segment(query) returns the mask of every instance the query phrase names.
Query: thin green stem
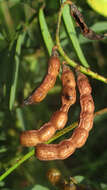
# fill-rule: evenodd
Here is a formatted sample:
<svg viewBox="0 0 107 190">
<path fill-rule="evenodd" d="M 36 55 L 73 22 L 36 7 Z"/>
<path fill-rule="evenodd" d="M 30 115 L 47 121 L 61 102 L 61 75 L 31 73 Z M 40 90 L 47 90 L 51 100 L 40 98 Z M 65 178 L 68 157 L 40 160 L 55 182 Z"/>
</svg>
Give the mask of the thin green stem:
<svg viewBox="0 0 107 190">
<path fill-rule="evenodd" d="M 48 141 L 46 144 L 49 144 L 57 139 L 63 135 L 67 133 L 73 129 L 78 125 L 78 122 L 75 122 L 71 125 L 70 125 L 57 133 L 55 134 L 57 135 L 55 135 L 49 140 Z"/>
<path fill-rule="evenodd" d="M 19 160 L 16 162 L 18 163 L 16 163 L 11 167 L 3 174 L 0 176 L 0 181 L 1 181 L 5 178 L 11 173 L 13 172 L 11 171 L 13 171 L 24 162 L 30 158 L 30 157 L 34 155 L 34 150 L 33 150 L 28 153 L 23 157 Z"/>
<path fill-rule="evenodd" d="M 3 174 L 0 176 L 0 181 L 1 181 L 7 177 L 11 172 L 12 174 L 12 170 L 13 171 L 24 162 L 30 158 L 30 157 L 34 155 L 35 150 L 34 149 L 28 153 L 23 157 L 19 160 Z M 61 136 L 67 133 L 73 129 L 78 125 L 78 122 L 74 122 L 73 124 L 69 126 L 57 133 L 54 137 L 50 139 L 47 143 L 48 144 L 52 142 Z M 101 115 L 105 113 L 107 113 L 107 108 L 105 108 L 101 110 L 97 112 L 96 112 L 94 116 L 97 117 L 95 116 Z"/>
<path fill-rule="evenodd" d="M 107 108 L 103 108 L 105 109 L 102 109 L 98 111 L 95 113 L 95 117 L 103 114 L 107 112 Z"/>
<path fill-rule="evenodd" d="M 103 82 L 107 84 L 107 78 L 104 77 L 94 72 L 89 69 L 79 65 L 74 61 L 69 58 L 62 48 L 60 44 L 59 33 L 60 33 L 60 29 L 61 21 L 62 11 L 64 7 L 64 5 L 67 3 L 63 3 L 65 4 L 62 4 L 59 12 L 58 19 L 56 34 L 56 44 L 58 48 L 59 53 L 63 56 L 67 63 L 68 64 L 73 67 L 86 74 L 92 77 L 93 78 L 94 78 Z"/>
</svg>

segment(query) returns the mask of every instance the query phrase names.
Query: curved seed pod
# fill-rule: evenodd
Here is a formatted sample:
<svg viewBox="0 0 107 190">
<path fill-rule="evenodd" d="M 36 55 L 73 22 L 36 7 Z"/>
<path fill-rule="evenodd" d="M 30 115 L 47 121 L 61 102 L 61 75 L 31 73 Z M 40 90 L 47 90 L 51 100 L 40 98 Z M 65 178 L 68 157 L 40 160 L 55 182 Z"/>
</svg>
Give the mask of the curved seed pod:
<svg viewBox="0 0 107 190">
<path fill-rule="evenodd" d="M 53 114 L 49 122 L 44 124 L 39 130 L 31 130 L 23 132 L 20 137 L 20 141 L 23 146 L 27 146 L 27 147 L 31 146 L 35 146 L 40 143 L 45 142 L 48 140 L 55 134 L 56 130 L 60 130 L 60 129 L 64 128 L 65 125 L 68 119 L 68 111 L 70 106 L 75 103 L 76 99 L 75 81 L 74 76 L 72 72 L 69 68 L 70 67 L 64 66 L 63 68 L 62 79 L 61 77 L 63 88 L 65 88 L 66 87 L 68 87 L 68 92 L 66 88 L 66 94 L 65 93 L 64 95 L 65 91 L 63 91 L 62 98 L 62 105 L 60 109 L 54 113 Z M 69 78 L 69 83 L 68 84 L 68 80 Z M 71 79 L 72 82 L 70 82 Z M 66 85 L 70 84 L 69 85 L 69 86 Z M 68 72 L 68 76 L 67 74 Z M 65 76 L 66 74 L 66 78 Z"/>
<path fill-rule="evenodd" d="M 91 87 L 88 81 L 88 79 L 84 74 L 80 73 L 78 73 L 78 76 L 77 85 L 79 89 L 80 95 L 80 103 L 81 107 L 80 120 L 78 128 L 82 127 L 83 128 L 87 130 L 89 132 L 91 129 L 93 125 L 94 113 L 94 103 L 93 99 L 91 95 L 91 91 L 92 91 Z"/>
<path fill-rule="evenodd" d="M 76 148 L 74 144 L 70 141 L 69 140 L 65 140 L 63 141 L 58 144 L 46 144 L 48 145 L 42 144 L 38 144 L 36 148 L 36 157 L 40 160 L 48 160 L 46 161 L 53 160 L 58 160 L 56 159 L 61 160 L 66 159 L 68 157 L 74 152 Z"/>
<path fill-rule="evenodd" d="M 101 35 L 95 33 L 95 32 L 88 28 L 88 26 L 86 24 L 82 15 L 75 4 L 73 3 L 72 2 L 70 7 L 71 9 L 71 14 L 74 18 L 76 22 L 76 23 L 80 28 L 82 33 L 85 37 L 90 39 L 93 40 L 99 40 L 104 39 L 107 35 L 107 34 L 101 34 L 103 35 L 99 34 Z"/>
<path fill-rule="evenodd" d="M 38 159 L 43 160 L 55 160 L 59 159 L 60 160 L 65 159 L 70 156 L 74 152 L 76 148 L 79 148 L 83 146 L 88 138 L 89 132 L 93 125 L 94 109 L 94 103 L 91 94 L 91 87 L 88 81 L 88 78 L 83 74 L 78 72 L 77 83 L 79 89 L 80 95 L 80 104 L 81 106 L 80 121 L 78 126 L 79 127 L 75 129 L 72 136 L 67 140 L 65 140 L 61 142 L 58 144 L 48 144 L 50 145 L 42 144 L 38 144 L 36 150 L 36 155 Z"/>
<path fill-rule="evenodd" d="M 36 146 L 38 144 L 42 142 L 45 142 L 49 139 L 55 134 L 56 130 L 56 128 L 52 125 L 53 124 L 49 122 L 45 124 L 38 130 L 31 130 L 23 132 L 22 133 L 20 137 L 20 143 L 24 146 L 28 147 L 32 146 Z"/>
<path fill-rule="evenodd" d="M 60 130 L 60 129 L 64 128 L 65 125 L 68 119 L 67 112 L 63 112 L 63 107 L 61 107 L 61 110 L 57 111 L 54 113 L 53 114 L 50 120 L 50 121 L 56 129 L 56 130 Z"/>
<path fill-rule="evenodd" d="M 81 127 L 82 128 L 79 128 L 75 129 L 73 134 L 71 138 L 72 139 L 68 139 L 72 142 L 73 142 L 75 147 L 78 148 L 82 147 L 85 143 L 87 139 L 89 134 L 88 135 L 88 131 Z"/>
<path fill-rule="evenodd" d="M 74 88 L 75 88 L 76 84 L 74 75 L 72 71 L 70 70 L 69 66 L 65 65 L 63 65 L 63 70 L 61 78 L 62 84 L 64 88 L 64 86 L 68 86 Z"/>
<path fill-rule="evenodd" d="M 38 130 L 31 130 L 23 132 L 22 133 L 20 137 L 20 143 L 24 146 L 28 147 L 33 146 L 35 146 L 40 143 L 48 141 L 55 133 L 57 129 L 58 130 L 62 129 L 65 125 L 67 121 L 68 117 L 67 118 L 67 113 L 59 110 L 60 111 L 56 111 L 52 116 L 50 120 L 50 122 L 46 123 Z"/>
<path fill-rule="evenodd" d="M 49 60 L 48 72 L 41 84 L 37 89 L 35 89 L 29 97 L 25 99 L 23 105 L 27 105 L 40 102 L 45 98 L 48 92 L 51 88 L 53 88 L 54 85 L 56 81 L 57 76 L 59 72 L 60 66 L 60 61 L 57 54 L 56 50 L 53 50 L 52 55 Z"/>
</svg>

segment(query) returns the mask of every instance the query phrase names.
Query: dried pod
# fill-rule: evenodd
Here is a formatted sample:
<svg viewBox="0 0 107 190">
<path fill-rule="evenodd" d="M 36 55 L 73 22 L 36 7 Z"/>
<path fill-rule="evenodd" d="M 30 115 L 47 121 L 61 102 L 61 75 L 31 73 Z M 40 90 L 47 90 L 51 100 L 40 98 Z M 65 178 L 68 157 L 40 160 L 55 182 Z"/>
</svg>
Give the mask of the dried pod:
<svg viewBox="0 0 107 190">
<path fill-rule="evenodd" d="M 59 170 L 55 168 L 52 168 L 48 170 L 47 175 L 48 179 L 52 185 L 56 186 L 58 189 L 65 190 L 77 190 L 77 185 L 75 185 L 75 183 L 71 180 L 67 180 L 63 178 L 60 171 Z M 72 178 L 73 180 L 73 177 Z"/>
<path fill-rule="evenodd" d="M 64 86 L 68 86 L 74 88 L 75 88 L 76 84 L 74 75 L 72 71 L 70 70 L 69 66 L 65 65 L 63 65 L 63 70 L 61 78 L 62 84 L 64 88 Z"/>
<path fill-rule="evenodd" d="M 54 113 L 53 114 L 50 120 L 50 121 L 57 130 L 59 130 L 63 128 L 64 128 L 65 125 L 68 119 L 67 112 L 63 112 L 63 110 L 58 110 L 60 111 L 57 111 Z"/>
<path fill-rule="evenodd" d="M 51 88 L 53 88 L 54 85 L 56 81 L 56 79 L 58 75 L 60 67 L 60 61 L 56 52 L 56 50 L 53 50 L 52 55 L 49 60 L 48 72 L 41 84 L 37 89 L 35 89 L 29 97 L 25 99 L 23 105 L 27 105 L 40 102 L 45 98 L 48 92 Z"/>
<path fill-rule="evenodd" d="M 73 3 L 72 2 L 70 7 L 71 9 L 71 14 L 74 18 L 76 22 L 76 23 L 80 28 L 82 33 L 85 37 L 90 39 L 93 40 L 100 40 L 105 38 L 106 35 L 107 37 L 107 34 L 101 34 L 103 35 L 99 34 L 101 35 L 95 33 L 93 30 L 89 29 L 84 20 L 83 16 L 82 15 L 75 4 Z"/>
<path fill-rule="evenodd" d="M 36 148 L 36 157 L 40 160 L 58 160 L 56 159 L 61 160 L 66 159 L 68 157 L 75 151 L 75 146 L 72 142 L 68 140 L 65 140 L 63 141 L 58 144 L 38 144 Z"/>
<path fill-rule="evenodd" d="M 28 146 L 26 147 L 32 146 L 36 146 L 36 145 L 47 141 L 48 140 L 55 134 L 56 130 L 58 130 L 62 129 L 65 125 L 68 119 L 68 111 L 70 106 L 75 103 L 76 99 L 75 81 L 74 76 L 72 72 L 69 68 L 70 67 L 64 66 L 63 69 L 62 77 L 61 77 L 63 88 L 64 88 L 67 87 L 68 83 L 68 78 L 69 80 L 69 84 L 68 88 L 66 88 L 66 94 L 64 94 L 65 91 L 63 91 L 62 98 L 62 105 L 60 109 L 54 113 L 53 114 L 49 122 L 44 124 L 39 130 L 31 130 L 23 132 L 20 137 L 20 141 L 23 146 Z M 73 98 L 68 98 L 69 95 L 71 97 Z M 73 90 L 69 90 L 70 88 Z M 68 95 L 67 97 L 66 95 L 67 93 Z M 71 79 L 72 82 L 70 82 Z M 68 72 L 68 76 L 67 74 Z M 66 78 L 65 76 L 66 74 Z M 68 92 L 67 90 L 68 89 Z"/>
<path fill-rule="evenodd" d="M 48 170 L 47 175 L 49 181 L 54 185 L 55 185 L 59 182 L 61 178 L 61 174 L 59 170 L 55 168 L 52 168 Z"/>
<path fill-rule="evenodd" d="M 70 183 L 64 185 L 64 189 L 62 190 L 77 190 L 77 188 L 75 184 L 68 184 Z"/>
<path fill-rule="evenodd" d="M 38 159 L 43 160 L 50 160 L 65 159 L 70 156 L 74 152 L 76 148 L 79 148 L 83 146 L 88 138 L 89 132 L 93 125 L 94 109 L 94 103 L 91 94 L 91 87 L 89 83 L 88 78 L 83 74 L 78 72 L 77 83 L 79 89 L 80 95 L 80 102 L 81 108 L 80 119 L 79 123 L 78 128 L 75 129 L 72 136 L 67 140 L 65 140 L 63 141 L 58 144 L 48 144 L 50 145 L 44 144 L 38 144 L 36 150 L 36 155 Z"/>
<path fill-rule="evenodd" d="M 76 148 L 80 148 L 81 147 L 85 144 L 86 140 L 88 137 L 88 131 L 81 127 L 82 128 L 79 128 L 75 129 L 73 134 L 70 140 L 71 140 Z"/>
<path fill-rule="evenodd" d="M 38 144 L 42 142 L 45 142 L 49 139 L 55 134 L 56 130 L 56 129 L 52 124 L 51 122 L 47 122 L 49 123 L 45 123 L 39 130 L 31 130 L 22 132 L 21 136 L 20 137 L 20 143 L 24 146 L 28 147 L 32 146 L 32 147 L 37 145 Z"/>
<path fill-rule="evenodd" d="M 61 78 L 63 87 L 62 92 L 62 100 L 63 110 L 65 105 L 65 110 L 68 111 L 69 107 L 73 104 L 75 103 L 76 99 L 76 91 L 75 89 L 76 85 L 75 78 L 73 73 L 69 68 L 68 66 L 64 65 L 63 66 L 63 71 L 62 76 Z"/>
</svg>

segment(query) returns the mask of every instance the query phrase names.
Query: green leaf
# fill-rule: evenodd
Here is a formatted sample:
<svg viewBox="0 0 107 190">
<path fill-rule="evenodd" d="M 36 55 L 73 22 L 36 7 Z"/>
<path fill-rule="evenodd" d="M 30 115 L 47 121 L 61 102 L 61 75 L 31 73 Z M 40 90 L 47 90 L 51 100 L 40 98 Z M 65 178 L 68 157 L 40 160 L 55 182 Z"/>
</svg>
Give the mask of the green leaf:
<svg viewBox="0 0 107 190">
<path fill-rule="evenodd" d="M 80 183 L 84 180 L 85 177 L 83 176 L 76 176 L 74 177 L 77 182 Z"/>
<path fill-rule="evenodd" d="M 39 13 L 39 21 L 42 34 L 46 47 L 48 51 L 49 55 L 51 55 L 52 49 L 54 45 L 53 41 L 49 32 L 48 28 L 44 15 L 43 8 L 40 8 Z"/>
<path fill-rule="evenodd" d="M 30 190 L 49 190 L 49 189 L 40 185 L 36 185 Z"/>
<path fill-rule="evenodd" d="M 69 7 L 68 5 L 65 5 L 63 11 L 63 18 L 65 25 L 67 31 L 70 39 L 71 39 L 73 45 L 78 57 L 80 60 L 82 65 L 86 67 L 90 67 L 89 66 L 85 58 L 79 43 L 79 41 L 76 34 L 75 28 L 73 22 L 73 20 L 69 12 L 70 12 Z"/>
<path fill-rule="evenodd" d="M 37 185 L 39 184 L 32 186 L 24 188 L 23 190 L 48 190 L 50 189 L 41 185 Z"/>
<path fill-rule="evenodd" d="M 20 122 L 21 129 L 26 130 L 26 122 L 24 118 L 23 111 L 21 108 L 17 108 L 16 111 L 16 113 L 18 118 L 19 124 Z"/>
<path fill-rule="evenodd" d="M 18 75 L 19 67 L 20 60 L 21 48 L 24 40 L 25 34 L 24 32 L 22 35 L 21 33 L 18 37 L 16 45 L 16 50 L 14 60 L 15 62 L 14 63 L 13 74 L 11 87 L 10 91 L 10 95 L 9 106 L 10 110 L 12 110 L 15 100 L 16 91 L 18 79 Z"/>
<path fill-rule="evenodd" d="M 88 4 L 96 11 L 106 17 L 107 17 L 107 0 L 98 0 L 100 1 L 96 0 L 87 0 Z"/>
<path fill-rule="evenodd" d="M 94 32 L 100 32 L 107 31 L 107 21 L 101 21 L 103 22 L 98 22 L 93 25 L 92 25 L 91 29 L 94 30 L 96 31 Z"/>
<path fill-rule="evenodd" d="M 101 189 L 106 190 L 107 190 L 107 184 L 102 183 L 100 184 L 101 188 Z"/>
</svg>

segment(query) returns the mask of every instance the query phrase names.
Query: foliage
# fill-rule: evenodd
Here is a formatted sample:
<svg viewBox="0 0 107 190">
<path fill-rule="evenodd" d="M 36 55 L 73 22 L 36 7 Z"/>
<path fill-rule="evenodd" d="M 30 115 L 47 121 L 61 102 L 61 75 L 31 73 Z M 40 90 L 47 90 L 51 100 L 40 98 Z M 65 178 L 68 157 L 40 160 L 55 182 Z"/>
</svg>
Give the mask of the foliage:
<svg viewBox="0 0 107 190">
<path fill-rule="evenodd" d="M 107 17 L 107 10 L 106 12 L 107 8 L 107 0 L 100 0 L 100 2 L 96 1 L 98 0 L 91 1 L 93 0 L 87 0 L 87 2 L 88 2 L 90 6 L 92 6 L 93 9 L 103 15 Z"/>
<path fill-rule="evenodd" d="M 94 188 L 105 190 L 107 187 L 106 181 L 107 171 L 106 167 L 107 163 L 106 136 L 106 126 L 107 120 L 106 111 L 102 114 L 97 115 L 95 118 L 94 127 L 85 146 L 81 149 L 77 150 L 74 155 L 63 161 L 41 162 L 34 157 L 34 149 L 23 148 L 20 144 L 19 137 L 22 130 L 37 129 L 50 118 L 51 114 L 61 105 L 59 100 L 61 87 L 60 76 L 57 80 L 55 87 L 49 93 L 45 100 L 39 104 L 26 107 L 22 107 L 23 99 L 28 96 L 33 89 L 40 84 L 46 72 L 49 56 L 54 43 L 55 46 L 57 22 L 60 5 L 60 1 L 53 0 L 55 1 L 37 0 L 39 1 L 29 0 L 1 0 L 0 3 L 0 159 L 0 189 L 5 190 L 15 190 L 19 189 L 32 190 L 58 189 L 47 180 L 46 174 L 49 168 L 55 167 L 59 169 L 64 177 L 65 178 L 69 178 L 69 176 L 79 176 L 85 180 L 81 181 L 79 177 L 75 179 L 80 183 L 88 184 Z M 81 63 L 83 71 L 91 77 L 89 77 L 93 90 L 93 96 L 95 103 L 95 112 L 106 107 L 107 93 L 107 81 L 105 77 L 107 77 L 107 55 L 106 51 L 107 47 L 107 40 L 97 41 L 93 41 L 86 39 L 81 35 L 72 18 L 69 16 L 67 6 L 64 6 L 62 16 L 63 22 L 61 22 L 60 31 L 60 43 L 70 60 L 69 63 L 73 68 L 76 62 Z M 107 22 L 106 18 L 96 13 L 90 9 L 85 1 L 75 1 L 85 18 L 87 25 L 91 27 L 94 31 L 102 33 L 107 31 Z M 71 109 L 69 113 L 69 118 L 68 125 L 69 125 L 78 120 L 80 108 L 79 107 L 79 96 L 77 96 L 77 102 Z M 70 130 L 66 130 L 63 137 L 63 131 L 50 141 L 57 139 L 56 142 L 58 142 L 64 138 L 68 138 L 71 134 Z M 66 57 L 60 48 L 59 51 L 61 60 L 66 60 Z M 99 79 L 95 73 L 97 73 L 103 77 Z M 92 72 L 85 70 L 89 66 Z M 44 12 L 43 7 L 45 3 Z M 71 31 L 73 31 L 73 36 Z"/>
</svg>

